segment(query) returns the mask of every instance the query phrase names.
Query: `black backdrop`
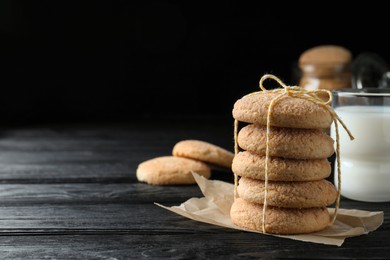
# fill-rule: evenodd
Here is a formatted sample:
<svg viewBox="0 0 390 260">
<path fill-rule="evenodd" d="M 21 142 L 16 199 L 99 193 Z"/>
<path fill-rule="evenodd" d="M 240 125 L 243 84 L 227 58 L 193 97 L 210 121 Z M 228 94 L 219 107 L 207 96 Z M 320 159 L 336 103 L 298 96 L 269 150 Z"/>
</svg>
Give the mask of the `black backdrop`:
<svg viewBox="0 0 390 260">
<path fill-rule="evenodd" d="M 40 123 L 72 121 L 128 121 L 136 118 L 187 117 L 207 116 L 229 117 L 234 100 L 246 93 L 256 90 L 260 76 L 266 72 L 278 75 L 288 83 L 297 83 L 294 73 L 299 55 L 308 48 L 323 44 L 338 44 L 349 48 L 354 55 L 368 51 L 375 52 L 390 62 L 389 27 L 388 9 L 365 1 L 363 5 L 340 6 L 338 2 L 311 1 L 311 4 L 298 4 L 294 1 L 257 1 L 257 5 L 242 1 L 95 1 L 91 2 L 73 1 L 30 1 L 0 0 L 0 88 L 0 116 L 5 123 Z"/>
</svg>

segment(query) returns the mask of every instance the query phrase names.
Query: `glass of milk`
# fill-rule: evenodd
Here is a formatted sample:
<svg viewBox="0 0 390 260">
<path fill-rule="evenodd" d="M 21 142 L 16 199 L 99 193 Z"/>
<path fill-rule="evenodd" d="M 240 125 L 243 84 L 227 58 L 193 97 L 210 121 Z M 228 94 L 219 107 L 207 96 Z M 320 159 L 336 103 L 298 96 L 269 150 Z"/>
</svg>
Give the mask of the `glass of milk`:
<svg viewBox="0 0 390 260">
<path fill-rule="evenodd" d="M 348 135 L 341 126 L 339 127 L 340 137 L 341 193 L 345 197 L 356 200 L 370 202 L 381 202 L 390 201 L 390 90 L 384 89 L 346 89 L 333 91 L 334 97 L 332 105 L 338 115 L 344 122 L 356 139 L 351 141 Z M 335 132 L 334 125 L 332 125 L 331 134 L 335 140 Z M 337 186 L 337 168 L 335 168 L 335 183 Z"/>
</svg>

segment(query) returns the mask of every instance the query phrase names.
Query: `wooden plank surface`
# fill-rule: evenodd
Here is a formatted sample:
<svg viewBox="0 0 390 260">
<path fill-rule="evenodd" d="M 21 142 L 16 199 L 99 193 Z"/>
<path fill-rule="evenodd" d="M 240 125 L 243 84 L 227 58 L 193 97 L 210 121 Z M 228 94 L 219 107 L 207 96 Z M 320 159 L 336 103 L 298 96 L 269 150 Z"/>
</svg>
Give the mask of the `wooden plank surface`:
<svg viewBox="0 0 390 260">
<path fill-rule="evenodd" d="M 102 125 L 98 126 L 44 127 L 13 129 L 5 129 L 0 132 L 0 183 L 53 183 L 96 182 L 124 182 L 135 181 L 135 171 L 139 162 L 159 156 L 170 155 L 175 142 L 185 139 L 198 139 L 208 141 L 222 146 L 229 150 L 233 150 L 232 135 L 232 122 L 228 120 L 204 120 L 200 121 L 176 120 L 161 120 L 156 122 L 142 121 L 127 125 L 113 126 Z"/>
<path fill-rule="evenodd" d="M 283 240 L 276 237 L 268 236 L 264 238 L 252 233 L 235 232 L 228 232 L 219 233 L 217 229 L 214 233 L 208 232 L 200 233 L 174 234 L 153 233 L 148 235 L 142 234 L 116 234 L 108 235 L 104 234 L 78 235 L 48 235 L 0 236 L 0 251 L 3 259 L 130 259 L 141 259 L 145 258 L 158 259 L 245 259 L 249 258 L 260 259 L 288 259 L 292 258 L 309 259 L 387 259 L 382 245 L 359 249 L 366 244 L 381 241 L 367 239 L 367 236 L 355 238 L 353 242 L 348 241 L 340 248 L 330 247 L 325 245 L 311 244 L 290 240 Z M 383 241 L 385 247 L 390 245 L 387 241 Z"/>
<path fill-rule="evenodd" d="M 0 205 L 5 206 L 25 205 L 36 204 L 45 204 L 49 203 L 53 204 L 74 203 L 88 203 L 92 202 L 101 203 L 131 203 L 138 204 L 142 203 L 149 204 L 156 202 L 173 203 L 186 200 L 192 197 L 200 197 L 202 195 L 198 187 L 194 185 L 178 186 L 152 186 L 142 183 L 134 182 L 136 183 L 75 183 L 53 184 L 6 184 L 0 185 Z"/>
<path fill-rule="evenodd" d="M 135 178 L 134 174 L 129 174 L 134 171 L 135 166 L 138 161 L 135 161 L 131 166 L 128 162 L 112 161 L 75 162 L 55 163 L 51 162 L 45 163 L 38 163 L 34 162 L 28 163 L 18 163 L 12 162 L 0 163 L 0 183 L 67 183 L 82 182 L 105 182 L 109 181 L 120 182 L 128 181 Z"/>
<path fill-rule="evenodd" d="M 316 258 L 320 259 L 339 258 L 364 259 L 368 258 L 385 259 L 390 257 L 390 218 L 390 203 L 365 203 L 343 199 L 341 207 L 385 212 L 385 221 L 381 228 L 371 234 L 349 239 L 340 248 L 301 242 L 228 229 L 193 221 L 177 215 L 156 206 L 152 202 L 158 202 L 165 205 L 178 205 L 191 197 L 200 197 L 201 193 L 196 186 L 152 186 L 137 182 L 135 175 L 136 167 L 141 161 L 170 153 L 175 142 L 184 139 L 202 139 L 232 149 L 232 121 L 194 120 L 162 120 L 158 122 L 137 122 L 126 125 L 74 126 L 52 126 L 12 129 L 1 129 L 0 134 L 0 259 L 114 259 L 167 258 L 171 259 L 266 258 Z M 229 173 L 215 172 L 213 178 L 231 182 L 233 177 Z"/>
<path fill-rule="evenodd" d="M 0 232 L 41 232 L 41 230 L 53 229 L 57 232 L 88 230 L 121 230 L 127 232 L 133 230 L 177 230 L 182 227 L 176 224 L 181 222 L 182 218 L 154 205 L 154 202 L 170 205 L 176 205 L 192 197 L 202 197 L 201 193 L 196 186 L 183 186 L 157 187 L 139 183 L 133 184 L 52 184 L 40 185 L 36 184 L 22 185 L 1 184 L 0 195 L 2 199 L 0 206 Z M 386 210 L 386 203 L 372 204 L 366 202 L 363 206 L 361 203 L 343 199 L 342 204 L 344 208 L 356 208 L 373 211 Z M 388 216 L 385 216 L 385 222 L 382 228 L 389 228 Z M 177 219 L 172 222 L 172 218 Z"/>
</svg>

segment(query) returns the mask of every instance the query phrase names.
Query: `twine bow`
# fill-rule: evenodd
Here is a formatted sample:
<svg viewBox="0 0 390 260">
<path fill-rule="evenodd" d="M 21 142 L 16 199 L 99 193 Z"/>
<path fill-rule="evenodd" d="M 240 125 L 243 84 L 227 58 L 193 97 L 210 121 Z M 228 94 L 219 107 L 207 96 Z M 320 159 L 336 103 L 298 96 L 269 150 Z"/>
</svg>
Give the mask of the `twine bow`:
<svg viewBox="0 0 390 260">
<path fill-rule="evenodd" d="M 268 205 L 267 201 L 268 191 L 268 175 L 270 159 L 269 152 L 270 154 L 269 141 L 270 137 L 271 119 L 272 111 L 274 106 L 282 97 L 287 96 L 304 99 L 320 105 L 329 112 L 335 125 L 336 139 L 336 149 L 337 171 L 338 186 L 337 189 L 337 196 L 334 214 L 330 224 L 333 224 L 336 219 L 338 210 L 340 205 L 341 183 L 340 149 L 339 138 L 339 128 L 338 123 L 340 123 L 349 136 L 351 140 L 354 140 L 353 136 L 342 120 L 338 116 L 334 110 L 330 105 L 333 98 L 332 92 L 324 89 L 312 90 L 307 90 L 303 89 L 298 86 L 287 86 L 277 77 L 273 75 L 267 74 L 260 79 L 259 86 L 261 91 L 248 94 L 252 95 L 262 91 L 275 93 L 279 94 L 271 100 L 267 113 L 266 130 L 266 152 L 264 178 L 265 185 L 263 206 L 262 227 L 264 233 L 266 233 L 266 214 Z M 268 90 L 263 86 L 263 82 L 267 79 L 274 79 L 282 88 L 272 90 Z M 236 154 L 239 152 L 237 139 L 238 133 L 238 120 L 236 119 L 234 123 L 234 136 L 235 144 L 234 149 Z M 238 176 L 234 173 L 234 197 L 237 197 Z M 325 101 L 318 96 L 322 93 L 327 94 L 329 98 Z"/>
</svg>

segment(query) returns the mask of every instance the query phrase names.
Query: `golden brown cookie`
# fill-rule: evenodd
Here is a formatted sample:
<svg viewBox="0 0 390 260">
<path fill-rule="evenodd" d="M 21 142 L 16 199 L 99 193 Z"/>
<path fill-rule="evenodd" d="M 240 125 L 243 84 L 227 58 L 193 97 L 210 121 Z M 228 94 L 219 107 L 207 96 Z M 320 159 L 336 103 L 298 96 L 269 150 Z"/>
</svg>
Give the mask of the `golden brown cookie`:
<svg viewBox="0 0 390 260">
<path fill-rule="evenodd" d="M 229 168 L 230 168 L 233 160 L 234 154 L 220 147 L 203 141 L 195 140 L 185 140 L 177 143 L 174 147 L 172 152 L 174 156 L 180 157 L 184 157 L 188 158 L 202 161 Z"/>
<path fill-rule="evenodd" d="M 316 129 L 300 129 L 286 128 L 272 127 L 271 130 L 269 143 L 270 151 L 270 156 L 297 159 L 322 159 L 330 157 L 334 152 L 333 139 L 320 130 Z M 238 135 L 238 144 L 243 149 L 259 155 L 265 155 L 266 149 L 266 126 L 250 124 L 242 128 Z"/>
<path fill-rule="evenodd" d="M 137 178 L 139 181 L 154 185 L 171 185 L 190 184 L 194 184 L 195 181 L 191 173 L 193 171 L 206 178 L 209 178 L 211 174 L 210 169 L 207 165 L 202 162 L 189 159 L 170 156 L 166 156 L 162 157 L 158 157 L 144 162 L 139 165 L 136 172 Z"/>
<path fill-rule="evenodd" d="M 307 100 L 286 96 L 284 96 L 276 102 L 273 108 L 271 116 L 271 126 L 294 128 L 317 129 L 324 129 L 329 128 L 332 122 L 331 114 L 325 108 L 320 105 Z M 276 97 L 277 94 L 270 92 L 259 92 L 257 93 L 247 95 L 236 101 L 233 110 L 233 117 L 238 120 L 243 122 L 260 124 L 261 125 L 266 125 L 268 108 L 272 99 Z"/>
<path fill-rule="evenodd" d="M 287 208 L 300 208 L 323 207 L 328 206 L 334 203 L 337 196 L 337 192 L 333 184 L 325 180 L 318 180 L 320 181 L 298 182 L 268 182 L 268 194 L 267 199 L 268 205 L 273 206 Z M 239 181 L 238 189 L 237 189 L 239 197 L 248 201 L 259 204 L 263 204 L 264 198 L 264 181 L 256 180 L 244 177 L 241 177 Z"/>
<path fill-rule="evenodd" d="M 277 157 L 271 157 L 268 167 L 268 179 L 272 181 L 309 181 L 320 180 L 329 177 L 331 170 L 331 165 L 327 159 L 316 159 L 310 160 L 288 159 Z M 265 162 L 265 156 L 261 156 L 253 154 L 247 151 L 240 152 L 234 157 L 232 165 L 232 171 L 239 176 L 249 177 L 255 179 L 264 180 Z"/>
<path fill-rule="evenodd" d="M 321 208 L 294 209 L 290 209 L 274 207 L 268 207 L 266 215 L 266 233 L 283 234 L 298 234 L 309 233 L 319 231 L 327 227 L 330 223 L 330 217 L 328 211 L 325 207 Z M 237 226 L 248 229 L 262 231 L 262 215 L 263 205 L 249 202 L 241 198 L 237 198 L 233 204 L 230 213 L 232 222 Z"/>
</svg>

